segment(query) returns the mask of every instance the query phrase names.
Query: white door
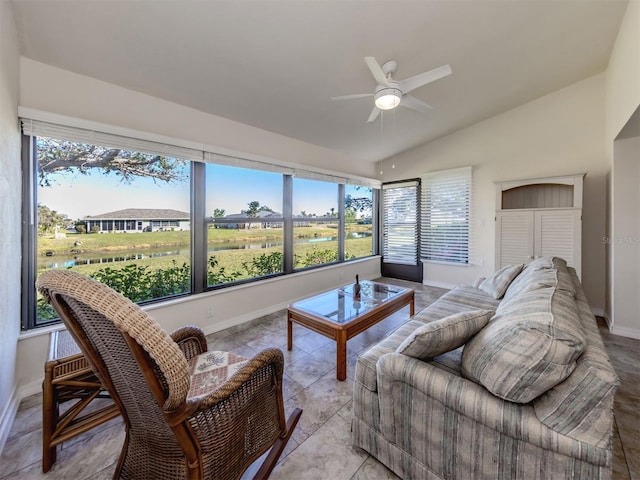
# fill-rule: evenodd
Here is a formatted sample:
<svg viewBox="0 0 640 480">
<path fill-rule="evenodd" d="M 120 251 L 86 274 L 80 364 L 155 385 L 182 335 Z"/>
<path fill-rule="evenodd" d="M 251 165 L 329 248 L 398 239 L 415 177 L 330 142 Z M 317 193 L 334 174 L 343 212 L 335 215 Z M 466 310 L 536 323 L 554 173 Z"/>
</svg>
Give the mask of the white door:
<svg viewBox="0 0 640 480">
<path fill-rule="evenodd" d="M 577 275 L 581 279 L 581 209 L 537 209 L 533 210 L 502 211 L 496 213 L 496 269 L 512 264 L 523 263 L 528 263 L 535 258 L 546 256 L 557 256 L 566 260 L 568 264 L 576 269 Z"/>
<path fill-rule="evenodd" d="M 534 230 L 535 234 L 534 247 L 534 257 L 538 257 L 554 255 L 565 259 L 568 265 L 574 267 L 579 278 L 581 277 L 581 210 L 577 209 L 543 210 L 535 211 L 535 221 Z"/>
<path fill-rule="evenodd" d="M 532 211 L 505 211 L 497 213 L 496 220 L 496 270 L 507 265 L 530 262 L 534 257 L 534 216 Z"/>
</svg>

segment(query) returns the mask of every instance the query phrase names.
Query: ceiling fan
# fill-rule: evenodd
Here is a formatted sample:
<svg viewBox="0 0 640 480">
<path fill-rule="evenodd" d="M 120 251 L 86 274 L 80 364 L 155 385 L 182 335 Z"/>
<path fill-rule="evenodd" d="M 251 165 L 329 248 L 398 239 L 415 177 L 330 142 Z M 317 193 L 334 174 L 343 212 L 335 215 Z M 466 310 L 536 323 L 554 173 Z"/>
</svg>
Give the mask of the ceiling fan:
<svg viewBox="0 0 640 480">
<path fill-rule="evenodd" d="M 367 121 L 369 123 L 374 122 L 382 110 L 389 110 L 401 106 L 420 112 L 425 113 L 433 107 L 410 95 L 408 93 L 422 86 L 452 74 L 452 70 L 448 64 L 398 82 L 392 78 L 397 68 L 397 61 L 389 61 L 380 66 L 374 57 L 365 57 L 365 62 L 378 84 L 373 94 L 360 94 L 332 97 L 331 100 L 346 100 L 373 96 L 375 105 Z"/>
</svg>

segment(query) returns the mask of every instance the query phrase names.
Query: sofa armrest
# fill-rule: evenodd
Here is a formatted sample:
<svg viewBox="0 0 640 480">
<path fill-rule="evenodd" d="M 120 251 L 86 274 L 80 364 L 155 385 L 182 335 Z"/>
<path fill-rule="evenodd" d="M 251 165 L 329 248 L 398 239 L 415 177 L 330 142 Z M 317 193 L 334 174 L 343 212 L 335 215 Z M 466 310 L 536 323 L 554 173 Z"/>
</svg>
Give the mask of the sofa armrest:
<svg viewBox="0 0 640 480">
<path fill-rule="evenodd" d="M 559 434 L 540 422 L 530 404 L 517 404 L 503 400 L 493 395 L 483 387 L 467 379 L 426 362 L 397 353 L 390 353 L 381 356 L 377 364 L 377 376 L 381 430 L 386 440 L 418 456 L 418 452 L 441 451 L 454 441 L 467 446 L 478 439 L 478 430 L 483 429 L 495 442 L 502 443 L 507 438 L 514 439 L 569 456 L 575 456 L 578 450 L 581 456 L 597 458 L 604 463 L 608 461 L 606 451 Z M 429 464 L 426 458 L 420 460 Z"/>
</svg>

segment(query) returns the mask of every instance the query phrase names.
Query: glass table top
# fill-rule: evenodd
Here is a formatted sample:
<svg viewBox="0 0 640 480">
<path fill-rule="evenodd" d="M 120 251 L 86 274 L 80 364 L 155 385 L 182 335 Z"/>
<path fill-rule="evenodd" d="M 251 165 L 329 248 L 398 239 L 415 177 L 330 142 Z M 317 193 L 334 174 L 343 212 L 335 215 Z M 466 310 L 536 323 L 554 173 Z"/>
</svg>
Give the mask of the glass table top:
<svg viewBox="0 0 640 480">
<path fill-rule="evenodd" d="M 396 286 L 377 283 L 369 281 L 360 281 L 361 290 L 359 298 L 354 298 L 352 284 L 291 304 L 294 308 L 303 310 L 337 323 L 346 323 L 368 312 L 377 306 L 408 291 L 409 289 Z"/>
</svg>

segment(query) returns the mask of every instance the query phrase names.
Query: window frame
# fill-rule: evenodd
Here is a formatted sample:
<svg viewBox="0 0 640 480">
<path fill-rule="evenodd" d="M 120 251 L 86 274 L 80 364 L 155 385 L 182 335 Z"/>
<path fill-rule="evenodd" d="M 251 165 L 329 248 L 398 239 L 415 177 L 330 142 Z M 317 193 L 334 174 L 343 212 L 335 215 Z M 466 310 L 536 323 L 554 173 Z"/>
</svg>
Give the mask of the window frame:
<svg viewBox="0 0 640 480">
<path fill-rule="evenodd" d="M 344 260 L 345 235 L 344 228 L 345 183 L 367 185 L 373 189 L 373 233 L 377 232 L 376 221 L 379 210 L 379 185 L 374 181 L 362 183 L 356 179 L 332 176 L 327 174 L 318 174 L 319 178 L 336 184 L 338 193 L 338 261 L 294 269 L 293 254 L 293 226 L 295 222 L 292 211 L 292 187 L 294 175 L 310 179 L 309 170 L 301 170 L 242 159 L 237 159 L 238 167 L 277 170 L 283 175 L 283 203 L 282 207 L 284 236 L 283 255 L 284 259 L 283 272 L 209 286 L 207 279 L 207 230 L 213 217 L 206 217 L 206 163 L 228 164 L 228 157 L 203 151 L 202 160 L 186 159 L 190 166 L 191 255 L 190 259 L 191 275 L 191 291 L 173 296 L 147 300 L 139 303 L 144 304 L 155 304 L 179 297 L 195 295 L 209 291 L 222 289 L 245 283 L 259 282 L 265 279 L 362 259 L 378 255 L 378 240 L 374 237 L 372 254 L 351 260 Z M 21 329 L 25 331 L 57 324 L 61 320 L 37 321 L 35 280 L 37 275 L 37 233 L 38 229 L 37 212 L 37 133 L 22 133 L 22 163 L 23 167 L 22 188 L 23 211 L 22 216 L 22 230 Z M 119 148 L 141 151 L 135 148 L 136 142 L 144 144 L 144 140 L 137 140 L 133 138 L 130 143 Z M 100 141 L 88 142 L 80 138 L 78 142 L 101 145 Z M 260 221 L 254 218 L 247 218 L 247 221 Z M 57 138 L 52 134 L 43 136 Z M 324 220 L 318 216 L 317 221 Z"/>
</svg>

